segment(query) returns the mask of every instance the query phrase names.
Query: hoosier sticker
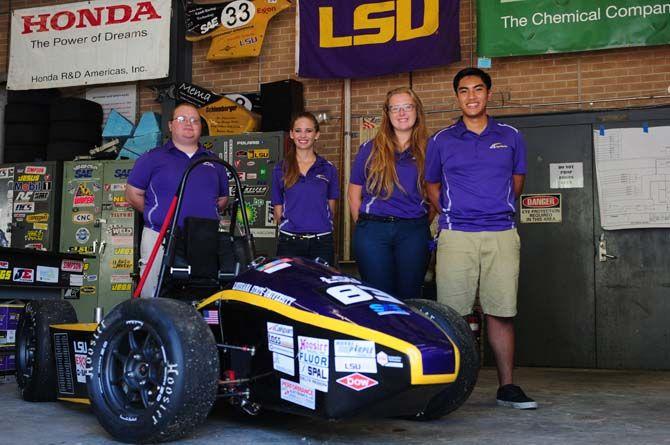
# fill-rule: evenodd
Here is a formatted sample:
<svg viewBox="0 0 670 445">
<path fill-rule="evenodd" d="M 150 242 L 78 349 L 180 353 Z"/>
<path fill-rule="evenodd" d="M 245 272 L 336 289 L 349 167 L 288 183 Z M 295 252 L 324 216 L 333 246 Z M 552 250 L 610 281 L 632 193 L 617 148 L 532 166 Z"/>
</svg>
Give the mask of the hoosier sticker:
<svg viewBox="0 0 670 445">
<path fill-rule="evenodd" d="M 310 387 L 323 392 L 328 392 L 329 372 L 329 340 L 309 337 L 298 336 L 298 358 L 300 369 L 300 383 L 305 386 Z"/>
</svg>

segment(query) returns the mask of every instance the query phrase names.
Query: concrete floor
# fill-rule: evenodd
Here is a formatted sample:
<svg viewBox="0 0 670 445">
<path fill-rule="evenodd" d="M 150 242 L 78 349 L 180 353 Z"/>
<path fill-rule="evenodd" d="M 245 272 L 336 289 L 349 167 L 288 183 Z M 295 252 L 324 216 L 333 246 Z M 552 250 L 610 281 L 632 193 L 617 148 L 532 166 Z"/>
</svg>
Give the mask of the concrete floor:
<svg viewBox="0 0 670 445">
<path fill-rule="evenodd" d="M 582 370 L 524 368 L 516 370 L 516 378 L 528 394 L 539 402 L 541 408 L 533 412 L 495 406 L 495 370 L 483 369 L 474 393 L 462 408 L 441 420 L 426 423 L 392 419 L 328 422 L 269 412 L 253 418 L 240 415 L 223 406 L 217 406 L 204 425 L 193 435 L 182 440 L 179 444 L 318 444 L 481 444 L 670 444 L 670 372 Z M 0 405 L 4 423 L 0 432 L 0 444 L 114 444 L 85 406 L 60 403 L 26 403 L 18 398 L 15 383 L 0 384 Z"/>
</svg>

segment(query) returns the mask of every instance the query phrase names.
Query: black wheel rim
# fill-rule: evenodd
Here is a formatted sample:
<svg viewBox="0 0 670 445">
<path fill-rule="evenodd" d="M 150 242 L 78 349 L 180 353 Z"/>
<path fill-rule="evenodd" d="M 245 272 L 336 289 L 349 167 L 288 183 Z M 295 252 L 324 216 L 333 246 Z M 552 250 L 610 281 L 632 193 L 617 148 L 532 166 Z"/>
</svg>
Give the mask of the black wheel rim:
<svg viewBox="0 0 670 445">
<path fill-rule="evenodd" d="M 103 395 L 112 411 L 122 416 L 139 416 L 148 411 L 155 406 L 163 395 L 165 385 L 167 361 L 163 341 L 153 328 L 144 323 L 142 326 L 124 326 L 119 331 L 110 341 L 103 353 L 100 381 Z"/>
<path fill-rule="evenodd" d="M 37 347 L 38 336 L 36 330 L 36 324 L 34 315 L 29 306 L 23 315 L 24 318 L 21 331 L 17 337 L 17 345 L 16 349 L 17 359 L 17 378 L 23 387 L 32 379 L 35 369 L 35 359 Z"/>
</svg>

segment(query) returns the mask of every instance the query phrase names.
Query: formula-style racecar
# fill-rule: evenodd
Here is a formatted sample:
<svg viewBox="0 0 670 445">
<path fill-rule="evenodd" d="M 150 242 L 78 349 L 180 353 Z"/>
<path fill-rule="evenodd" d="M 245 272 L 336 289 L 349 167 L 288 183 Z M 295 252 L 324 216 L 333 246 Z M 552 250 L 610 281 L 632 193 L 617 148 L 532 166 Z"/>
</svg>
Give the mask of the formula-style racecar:
<svg viewBox="0 0 670 445">
<path fill-rule="evenodd" d="M 118 305 L 98 323 L 78 324 L 73 308 L 65 300 L 38 300 L 29 302 L 17 329 L 17 380 L 23 399 L 30 401 L 60 400 L 90 404 L 100 423 L 114 438 L 125 442 L 140 443 L 172 440 L 189 433 L 205 419 L 218 397 L 253 415 L 263 408 L 333 420 L 353 416 L 403 416 L 422 420 L 439 418 L 458 408 L 468 398 L 476 382 L 480 362 L 469 325 L 452 309 L 428 300 L 401 301 L 323 263 L 299 258 L 253 258 L 253 244 L 245 212 L 241 212 L 241 225 L 236 229 L 234 216 L 228 230 L 220 233 L 218 223 L 187 220 L 184 231 L 170 231 L 165 251 L 160 290 L 161 298 L 128 300 Z M 241 183 L 233 167 L 223 161 L 209 159 L 196 162 L 185 173 L 173 204 L 172 227 L 176 227 L 185 181 L 195 166 L 203 162 L 220 162 L 228 168 L 235 183 L 234 207 L 245 209 Z"/>
</svg>

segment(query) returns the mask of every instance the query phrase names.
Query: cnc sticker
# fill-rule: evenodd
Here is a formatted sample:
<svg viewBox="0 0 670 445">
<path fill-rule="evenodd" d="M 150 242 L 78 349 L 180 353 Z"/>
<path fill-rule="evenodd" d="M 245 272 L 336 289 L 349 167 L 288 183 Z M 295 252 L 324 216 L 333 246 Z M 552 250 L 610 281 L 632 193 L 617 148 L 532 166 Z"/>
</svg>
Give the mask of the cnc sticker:
<svg viewBox="0 0 670 445">
<path fill-rule="evenodd" d="M 334 340 L 335 362 L 335 368 L 336 372 L 348 372 L 377 373 L 377 368 L 375 360 L 375 343 L 371 341 L 349 340 Z"/>
<path fill-rule="evenodd" d="M 300 383 L 305 386 L 310 387 L 323 392 L 328 392 L 329 370 L 329 340 L 302 336 L 298 336 L 298 357 L 300 373 Z"/>
<path fill-rule="evenodd" d="M 346 387 L 356 391 L 362 391 L 377 385 L 378 381 L 364 375 L 358 373 L 354 373 L 335 380 L 340 384 Z"/>
<path fill-rule="evenodd" d="M 74 213 L 72 219 L 74 224 L 88 224 L 93 222 L 94 220 L 94 215 L 91 213 Z"/>
<path fill-rule="evenodd" d="M 90 232 L 87 228 L 83 227 L 78 229 L 75 233 L 75 237 L 76 241 L 80 244 L 84 244 L 88 242 L 90 238 Z"/>
<path fill-rule="evenodd" d="M 314 389 L 306 387 L 298 383 L 283 379 L 281 379 L 280 395 L 282 399 L 313 410 L 315 409 L 315 398 L 316 394 Z"/>
<path fill-rule="evenodd" d="M 36 280 L 39 282 L 54 283 L 58 283 L 59 269 L 55 267 L 38 266 L 38 264 L 36 272 Z"/>
</svg>

